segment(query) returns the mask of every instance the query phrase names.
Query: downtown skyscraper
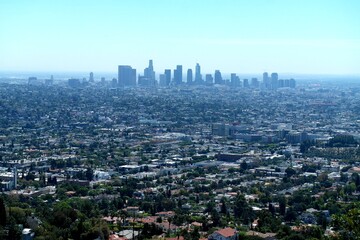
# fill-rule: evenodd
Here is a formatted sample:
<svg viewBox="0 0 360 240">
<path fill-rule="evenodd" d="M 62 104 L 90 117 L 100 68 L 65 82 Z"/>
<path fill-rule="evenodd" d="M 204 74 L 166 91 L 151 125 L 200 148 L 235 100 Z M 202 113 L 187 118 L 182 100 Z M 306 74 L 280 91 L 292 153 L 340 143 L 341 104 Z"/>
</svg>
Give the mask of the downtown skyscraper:
<svg viewBox="0 0 360 240">
<path fill-rule="evenodd" d="M 130 66 L 126 65 L 119 65 L 118 68 L 118 85 L 127 87 L 128 86 L 136 86 L 136 69 L 134 69 Z"/>
<path fill-rule="evenodd" d="M 199 64 L 200 63 L 197 63 L 195 69 L 195 83 L 198 84 L 202 83 L 203 79 L 202 81 L 201 68 Z"/>
<path fill-rule="evenodd" d="M 187 72 L 187 84 L 192 84 L 193 82 L 193 73 L 192 69 L 188 69 Z"/>
<path fill-rule="evenodd" d="M 177 65 L 176 69 L 174 71 L 174 77 L 173 81 L 174 85 L 180 85 L 182 82 L 182 65 Z"/>
</svg>

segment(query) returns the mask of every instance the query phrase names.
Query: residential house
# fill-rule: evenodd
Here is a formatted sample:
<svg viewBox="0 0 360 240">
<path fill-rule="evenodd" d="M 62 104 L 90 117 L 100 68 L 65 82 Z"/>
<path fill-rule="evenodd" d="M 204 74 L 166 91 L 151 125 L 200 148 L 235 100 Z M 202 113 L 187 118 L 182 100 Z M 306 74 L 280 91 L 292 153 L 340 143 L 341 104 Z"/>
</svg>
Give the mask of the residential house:
<svg viewBox="0 0 360 240">
<path fill-rule="evenodd" d="M 208 240 L 235 240 L 237 237 L 237 233 L 235 229 L 231 228 L 225 228 L 216 231 L 210 235 L 209 234 Z"/>
</svg>

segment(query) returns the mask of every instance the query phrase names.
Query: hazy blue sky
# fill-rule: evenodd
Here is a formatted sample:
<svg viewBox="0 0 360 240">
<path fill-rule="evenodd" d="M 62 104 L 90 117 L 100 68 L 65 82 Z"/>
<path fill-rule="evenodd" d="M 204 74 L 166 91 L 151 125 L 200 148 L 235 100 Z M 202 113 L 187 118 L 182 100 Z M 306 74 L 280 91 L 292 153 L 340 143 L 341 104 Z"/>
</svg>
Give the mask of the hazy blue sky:
<svg viewBox="0 0 360 240">
<path fill-rule="evenodd" d="M 185 69 L 194 67 L 198 61 L 205 73 L 219 68 L 222 72 L 251 73 L 258 73 L 266 70 L 291 73 L 360 74 L 360 4 L 359 0 L 188 0 L 54 0 L 0 0 L 0 71 L 106 71 L 115 72 L 119 64 L 131 65 L 141 71 L 147 64 L 149 59 L 153 59 L 155 70 L 159 73 L 165 68 L 174 69 L 176 64 L 182 64 Z"/>
</svg>

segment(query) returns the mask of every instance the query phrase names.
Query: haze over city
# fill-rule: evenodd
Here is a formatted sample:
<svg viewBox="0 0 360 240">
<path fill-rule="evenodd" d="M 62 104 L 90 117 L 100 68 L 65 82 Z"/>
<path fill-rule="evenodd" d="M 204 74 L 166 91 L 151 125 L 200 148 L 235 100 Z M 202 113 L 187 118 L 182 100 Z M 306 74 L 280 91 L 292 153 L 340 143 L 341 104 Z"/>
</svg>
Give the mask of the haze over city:
<svg viewBox="0 0 360 240">
<path fill-rule="evenodd" d="M 360 239 L 360 101 L 360 0 L 100 0 L 0 0 L 0 239 L 45 240 L 61 239 L 88 240 L 340 240 Z"/>
<path fill-rule="evenodd" d="M 297 1 L 273 0 L 237 1 L 233 0 L 215 1 L 162 1 L 158 0 L 150 1 L 83 1 L 52 1 L 37 0 L 33 1 L 0 1 L 0 72 L 22 72 L 26 71 L 51 72 L 93 71 L 116 72 L 118 65 L 130 65 L 138 69 L 144 69 L 147 65 L 148 59 L 154 59 L 154 67 L 158 74 L 167 68 L 172 68 L 181 63 L 185 69 L 194 68 L 196 63 L 201 63 L 203 72 L 212 72 L 218 68 L 224 73 L 258 73 L 276 71 L 280 73 L 358 75 L 360 58 L 360 18 L 358 13 L 360 2 L 353 0 L 347 1 L 311 0 Z"/>
</svg>

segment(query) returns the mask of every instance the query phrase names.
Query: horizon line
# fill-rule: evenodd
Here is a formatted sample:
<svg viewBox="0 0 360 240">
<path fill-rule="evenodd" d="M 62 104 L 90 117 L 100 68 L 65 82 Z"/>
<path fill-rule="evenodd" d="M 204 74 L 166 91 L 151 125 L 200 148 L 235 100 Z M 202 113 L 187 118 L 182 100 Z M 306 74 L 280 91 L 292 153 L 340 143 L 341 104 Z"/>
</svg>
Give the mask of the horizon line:
<svg viewBox="0 0 360 240">
<path fill-rule="evenodd" d="M 114 74 L 118 75 L 118 71 L 95 70 L 0 70 L 0 74 L 12 74 L 10 73 L 25 74 L 35 73 L 42 74 L 49 74 L 53 73 L 56 74 L 60 73 L 62 74 L 69 73 L 88 74 L 92 72 L 94 73 Z M 304 72 L 305 73 L 297 72 L 286 72 L 272 71 L 250 72 L 243 72 L 229 71 L 231 72 L 225 71 L 227 72 L 223 71 L 220 70 L 222 74 L 230 74 L 235 73 L 241 75 L 250 75 L 262 74 L 266 72 L 269 73 L 274 73 L 283 74 L 290 75 L 288 74 L 298 75 L 302 75 L 306 76 L 310 75 L 325 76 L 353 76 L 360 77 L 360 72 L 358 73 L 324 73 L 318 72 L 314 73 Z M 202 74 L 208 74 L 212 72 L 205 71 L 204 70 Z M 162 71 L 155 71 L 155 73 L 160 74 L 162 74 Z M 182 71 L 186 73 L 186 69 Z M 169 69 L 170 68 L 166 68 L 162 70 Z M 213 71 L 217 70 L 219 69 L 215 69 Z M 140 75 L 142 74 L 138 74 L 136 75 Z M 0 77 L 4 77 L 2 76 L 0 75 Z"/>
</svg>

